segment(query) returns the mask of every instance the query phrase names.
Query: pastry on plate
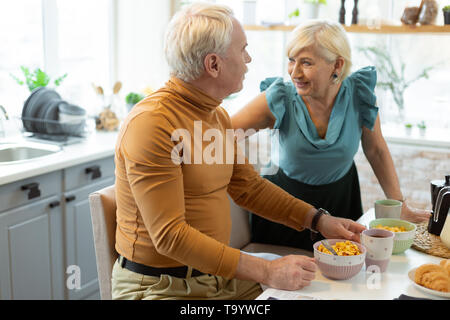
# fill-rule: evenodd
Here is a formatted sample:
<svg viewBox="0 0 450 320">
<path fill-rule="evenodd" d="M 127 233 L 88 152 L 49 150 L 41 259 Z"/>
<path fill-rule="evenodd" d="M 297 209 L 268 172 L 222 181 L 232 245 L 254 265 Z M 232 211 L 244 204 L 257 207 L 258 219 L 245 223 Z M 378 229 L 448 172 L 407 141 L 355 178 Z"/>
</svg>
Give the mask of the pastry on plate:
<svg viewBox="0 0 450 320">
<path fill-rule="evenodd" d="M 442 266 L 450 277 L 450 259 L 447 259 L 445 260 L 440 261 L 440 266 Z"/>
<path fill-rule="evenodd" d="M 450 276 L 447 271 L 447 268 L 450 267 L 446 262 L 439 265 L 435 264 L 425 264 L 417 268 L 415 272 L 414 281 L 418 284 L 430 289 L 443 292 L 450 292 Z"/>
</svg>

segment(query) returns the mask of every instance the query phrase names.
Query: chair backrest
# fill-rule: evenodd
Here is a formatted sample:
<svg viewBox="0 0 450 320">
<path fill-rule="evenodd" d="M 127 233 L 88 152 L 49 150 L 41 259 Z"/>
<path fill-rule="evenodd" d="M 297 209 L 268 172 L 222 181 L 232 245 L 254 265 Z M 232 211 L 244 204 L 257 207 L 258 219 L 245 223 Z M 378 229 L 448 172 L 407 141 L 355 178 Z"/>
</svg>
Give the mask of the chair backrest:
<svg viewBox="0 0 450 320">
<path fill-rule="evenodd" d="M 230 211 L 232 222 L 230 241 L 230 246 L 234 248 L 240 249 L 244 247 L 249 244 L 251 239 L 251 235 L 249 219 L 249 213 L 244 209 L 234 203 L 234 202 L 229 195 L 230 205 Z"/>
<path fill-rule="evenodd" d="M 101 299 L 104 300 L 112 300 L 111 289 L 111 275 L 113 266 L 118 256 L 118 254 L 115 249 L 116 215 L 116 206 L 114 185 L 102 189 L 94 192 L 89 195 L 89 199 L 93 232 L 95 250 L 98 276 Z"/>
</svg>

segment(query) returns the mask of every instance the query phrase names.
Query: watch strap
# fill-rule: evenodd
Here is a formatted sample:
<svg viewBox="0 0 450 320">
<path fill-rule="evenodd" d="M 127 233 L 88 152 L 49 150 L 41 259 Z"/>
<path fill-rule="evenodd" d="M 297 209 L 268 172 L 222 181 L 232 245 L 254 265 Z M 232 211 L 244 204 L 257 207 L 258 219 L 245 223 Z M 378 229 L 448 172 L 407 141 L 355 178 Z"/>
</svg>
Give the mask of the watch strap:
<svg viewBox="0 0 450 320">
<path fill-rule="evenodd" d="M 313 218 L 311 223 L 311 227 L 310 230 L 315 233 L 318 233 L 317 226 L 319 220 L 322 215 L 330 215 L 328 211 L 322 208 L 319 208 L 317 212 L 315 214 Z"/>
</svg>

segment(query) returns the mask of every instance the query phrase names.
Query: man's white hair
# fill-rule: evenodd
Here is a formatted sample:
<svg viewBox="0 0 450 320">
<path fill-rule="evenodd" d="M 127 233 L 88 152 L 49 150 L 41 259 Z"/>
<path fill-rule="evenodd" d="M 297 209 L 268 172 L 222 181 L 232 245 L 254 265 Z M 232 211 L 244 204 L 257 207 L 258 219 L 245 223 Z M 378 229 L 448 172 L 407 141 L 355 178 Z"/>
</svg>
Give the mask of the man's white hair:
<svg viewBox="0 0 450 320">
<path fill-rule="evenodd" d="M 165 55 L 170 68 L 171 75 L 186 81 L 198 79 L 204 71 L 204 58 L 211 53 L 215 53 L 220 56 L 224 56 L 231 42 L 231 37 L 233 29 L 233 11 L 229 8 L 225 6 L 198 2 L 187 7 L 176 13 L 169 23 L 165 39 Z"/>
</svg>

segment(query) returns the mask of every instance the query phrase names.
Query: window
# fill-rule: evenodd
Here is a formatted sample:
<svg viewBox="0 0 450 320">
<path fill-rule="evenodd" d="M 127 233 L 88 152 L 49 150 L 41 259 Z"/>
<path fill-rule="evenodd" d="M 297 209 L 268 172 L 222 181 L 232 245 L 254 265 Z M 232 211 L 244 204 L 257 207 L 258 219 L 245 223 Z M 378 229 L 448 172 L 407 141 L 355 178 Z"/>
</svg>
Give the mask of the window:
<svg viewBox="0 0 450 320">
<path fill-rule="evenodd" d="M 11 115 L 20 114 L 23 103 L 28 95 L 28 89 L 25 87 L 20 87 L 10 75 L 21 76 L 20 66 L 22 65 L 35 67 L 43 64 L 43 37 L 41 7 L 41 1 L 31 0 L 21 0 L 19 1 L 0 1 L 0 44 L 0 85 L 0 104 L 4 106 Z"/>
<path fill-rule="evenodd" d="M 103 86 L 105 93 L 111 93 L 113 77 L 112 55 L 111 16 L 110 10 L 111 0 L 80 0 L 74 1 L 56 0 L 58 16 L 57 15 L 58 66 L 59 74 L 69 73 L 60 91 L 63 98 L 68 99 L 92 112 L 97 112 L 102 107 L 101 102 L 97 99 L 92 87 L 92 83 Z"/>
<path fill-rule="evenodd" d="M 111 42 L 111 0 L 98 0 L 94 1 L 84 0 L 73 1 L 61 0 L 16 0 L 0 2 L 0 40 L 2 44 L 0 48 L 0 104 L 4 105 L 8 112 L 14 116 L 20 116 L 23 104 L 29 94 L 27 86 L 19 86 L 12 78 L 10 74 L 23 78 L 19 67 L 23 65 L 31 69 L 40 68 L 49 74 L 52 80 L 66 73 L 68 74 L 60 86 L 56 89 L 63 99 L 87 109 L 90 113 L 94 112 L 98 103 L 91 85 L 92 81 L 109 89 L 113 72 Z"/>
</svg>

